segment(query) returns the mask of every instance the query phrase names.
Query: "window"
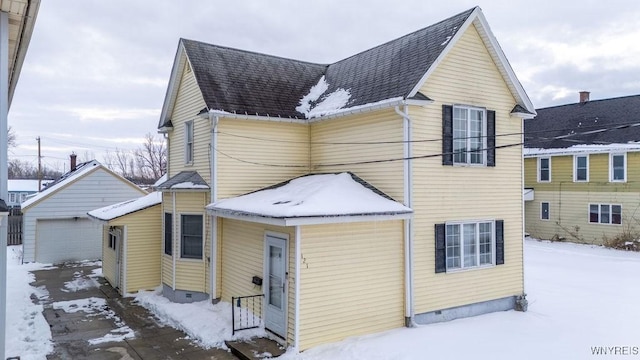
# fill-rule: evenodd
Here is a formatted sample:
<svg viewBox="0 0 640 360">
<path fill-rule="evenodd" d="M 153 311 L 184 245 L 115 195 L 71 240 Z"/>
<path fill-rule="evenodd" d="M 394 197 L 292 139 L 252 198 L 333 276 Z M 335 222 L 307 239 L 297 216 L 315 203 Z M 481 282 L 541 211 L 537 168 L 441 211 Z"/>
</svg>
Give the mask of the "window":
<svg viewBox="0 0 640 360">
<path fill-rule="evenodd" d="M 538 182 L 550 182 L 551 180 L 551 158 L 538 158 Z"/>
<path fill-rule="evenodd" d="M 181 257 L 185 258 L 202 259 L 203 251 L 203 215 L 181 215 Z"/>
<path fill-rule="evenodd" d="M 164 253 L 168 255 L 172 255 L 172 227 L 173 229 L 172 222 L 172 214 L 170 213 L 165 213 L 164 216 Z"/>
<path fill-rule="evenodd" d="M 447 270 L 454 269 L 463 269 L 493 264 L 493 222 L 477 222 L 479 223 L 446 224 L 446 266 Z"/>
<path fill-rule="evenodd" d="M 185 163 L 189 164 L 193 163 L 194 147 L 194 125 L 193 121 L 186 121 L 185 124 Z"/>
<path fill-rule="evenodd" d="M 589 168 L 588 155 L 580 155 L 574 157 L 574 182 L 588 182 L 588 170 Z"/>
<path fill-rule="evenodd" d="M 115 250 L 116 248 L 117 237 L 116 236 L 114 233 L 110 232 L 109 235 L 109 248 Z"/>
<path fill-rule="evenodd" d="M 541 202 L 541 209 L 540 218 L 543 220 L 549 220 L 549 203 L 547 202 Z"/>
<path fill-rule="evenodd" d="M 475 107 L 442 105 L 442 165 L 485 165 L 489 167 L 494 167 L 496 163 L 495 111 Z"/>
<path fill-rule="evenodd" d="M 621 205 L 603 204 L 589 204 L 589 223 L 612 224 L 621 224 L 622 220 L 621 213 Z"/>
<path fill-rule="evenodd" d="M 11 203 L 15 203 L 17 202 L 16 198 L 16 194 L 14 193 L 10 193 L 9 196 L 9 200 Z"/>
<path fill-rule="evenodd" d="M 626 182 L 626 154 L 610 154 L 610 182 Z"/>
<path fill-rule="evenodd" d="M 20 200 L 21 203 L 25 201 L 27 197 L 27 193 L 21 193 Z"/>
<path fill-rule="evenodd" d="M 453 160 L 455 164 L 485 164 L 485 127 L 485 113 L 484 109 L 461 107 L 453 107 Z"/>
</svg>

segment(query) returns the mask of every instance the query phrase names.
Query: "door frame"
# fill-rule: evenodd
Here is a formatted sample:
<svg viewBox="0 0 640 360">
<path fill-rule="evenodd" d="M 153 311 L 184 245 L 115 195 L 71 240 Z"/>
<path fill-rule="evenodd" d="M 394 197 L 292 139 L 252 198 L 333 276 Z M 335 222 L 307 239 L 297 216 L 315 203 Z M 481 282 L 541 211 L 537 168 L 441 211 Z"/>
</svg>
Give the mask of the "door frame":
<svg viewBox="0 0 640 360">
<path fill-rule="evenodd" d="M 288 329 L 288 310 L 289 280 L 289 248 L 289 234 L 272 232 L 266 231 L 264 237 L 263 264 L 263 280 L 264 298 L 265 304 L 263 308 L 263 317 L 265 320 L 265 329 L 286 340 Z M 267 309 L 268 305 L 270 280 L 269 282 L 269 248 L 270 242 L 269 238 L 270 238 L 282 241 L 283 245 L 284 269 L 284 277 L 283 281 L 284 285 L 283 300 L 283 312 L 284 330 L 282 334 L 280 334 L 271 329 L 267 329 L 266 324 Z M 280 244 L 274 244 L 277 246 Z"/>
<path fill-rule="evenodd" d="M 109 231 L 109 235 L 113 235 L 115 243 L 115 271 L 114 275 L 115 279 L 115 287 L 122 290 L 122 269 L 123 255 L 122 251 L 123 247 L 122 245 L 123 237 L 123 231 L 122 227 L 118 226 L 113 226 Z"/>
</svg>

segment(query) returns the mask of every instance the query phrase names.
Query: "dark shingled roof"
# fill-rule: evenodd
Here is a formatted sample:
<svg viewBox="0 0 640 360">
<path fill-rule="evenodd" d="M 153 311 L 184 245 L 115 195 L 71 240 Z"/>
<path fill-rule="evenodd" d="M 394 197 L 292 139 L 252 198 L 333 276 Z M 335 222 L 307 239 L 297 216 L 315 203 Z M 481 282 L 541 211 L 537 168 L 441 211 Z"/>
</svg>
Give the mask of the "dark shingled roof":
<svg viewBox="0 0 640 360">
<path fill-rule="evenodd" d="M 172 189 L 176 185 L 184 183 L 191 183 L 195 186 L 190 188 L 183 187 L 179 187 L 179 189 L 205 189 L 204 186 L 209 190 L 209 186 L 199 174 L 195 171 L 182 171 L 180 172 L 163 183 L 157 186 L 157 190 L 165 190 Z"/>
<path fill-rule="evenodd" d="M 2 199 L 0 199 L 0 212 L 8 212 L 9 210 L 9 209 L 4 200 Z"/>
<path fill-rule="evenodd" d="M 340 89 L 348 90 L 351 96 L 346 108 L 399 97 L 406 98 L 428 70 L 475 9 L 473 8 L 438 23 L 347 58 L 330 65 L 317 64 L 207 44 L 191 40 L 181 39 L 197 82 L 202 92 L 206 104 L 209 109 L 235 113 L 276 117 L 301 118 L 306 116 L 296 110 L 300 101 L 319 80 L 324 75 L 329 87 L 325 95 Z M 420 94 L 417 99 L 428 99 L 426 95 Z"/>
<path fill-rule="evenodd" d="M 525 147 L 546 149 L 557 148 L 565 148 L 580 144 L 602 144 L 640 142 L 640 99 L 640 95 L 635 95 L 610 99 L 598 100 L 539 109 L 535 118 L 525 120 Z M 572 134 L 576 135 L 566 136 Z"/>
</svg>

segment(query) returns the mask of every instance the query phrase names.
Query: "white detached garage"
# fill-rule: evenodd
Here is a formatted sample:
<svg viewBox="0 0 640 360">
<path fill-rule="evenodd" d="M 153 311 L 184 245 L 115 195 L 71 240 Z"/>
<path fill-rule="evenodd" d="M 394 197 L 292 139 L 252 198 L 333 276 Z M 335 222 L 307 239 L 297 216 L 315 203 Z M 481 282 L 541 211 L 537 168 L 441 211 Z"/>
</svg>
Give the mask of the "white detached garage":
<svg viewBox="0 0 640 360">
<path fill-rule="evenodd" d="M 72 171 L 68 172 L 52 183 L 43 191 L 28 199 L 22 204 L 23 218 L 23 258 L 25 262 L 56 263 L 71 261 L 101 258 L 102 226 L 88 219 L 87 212 L 95 209 L 141 196 L 147 194 L 134 184 L 111 171 L 95 160 L 80 164 L 76 167 L 72 158 Z"/>
</svg>

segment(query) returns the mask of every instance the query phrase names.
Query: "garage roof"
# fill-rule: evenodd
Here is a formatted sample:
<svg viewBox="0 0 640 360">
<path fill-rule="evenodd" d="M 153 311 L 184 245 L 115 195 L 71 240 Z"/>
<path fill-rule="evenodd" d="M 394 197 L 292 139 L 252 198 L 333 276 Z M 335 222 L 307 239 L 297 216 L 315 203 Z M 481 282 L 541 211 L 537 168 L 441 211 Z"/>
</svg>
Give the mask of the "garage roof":
<svg viewBox="0 0 640 360">
<path fill-rule="evenodd" d="M 162 200 L 162 192 L 153 192 L 145 196 L 138 198 L 129 200 L 97 209 L 88 212 L 88 215 L 93 218 L 104 221 L 109 221 L 119 217 L 143 210 L 150 207 L 161 204 Z"/>
</svg>

